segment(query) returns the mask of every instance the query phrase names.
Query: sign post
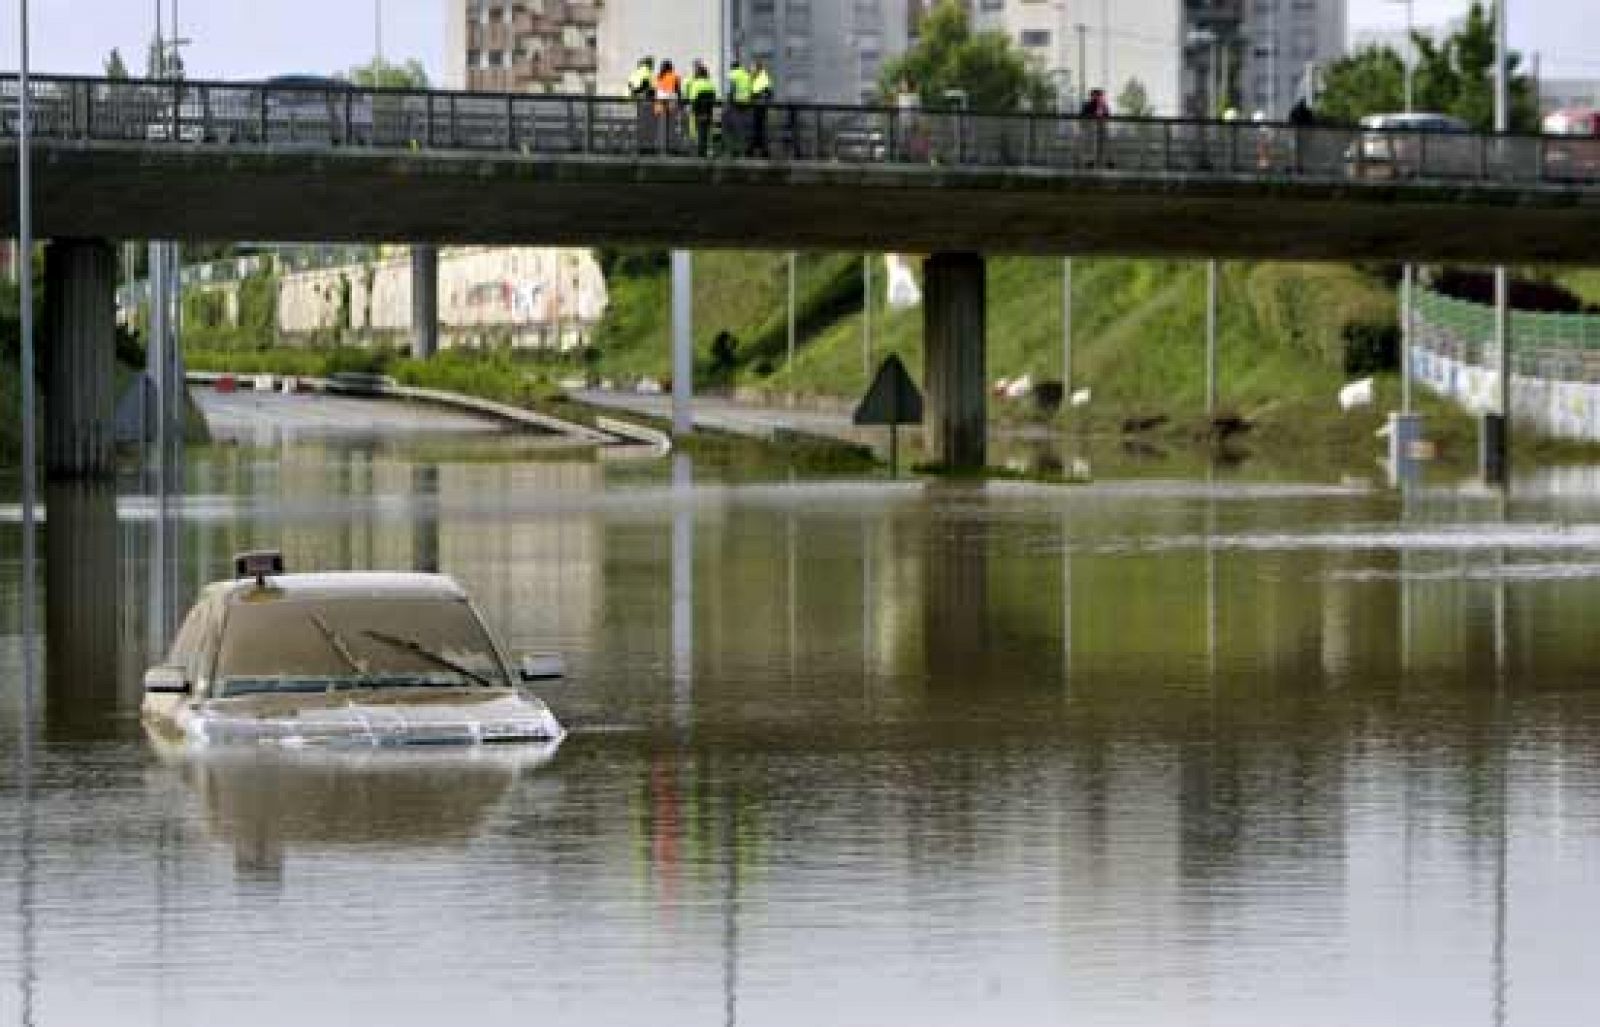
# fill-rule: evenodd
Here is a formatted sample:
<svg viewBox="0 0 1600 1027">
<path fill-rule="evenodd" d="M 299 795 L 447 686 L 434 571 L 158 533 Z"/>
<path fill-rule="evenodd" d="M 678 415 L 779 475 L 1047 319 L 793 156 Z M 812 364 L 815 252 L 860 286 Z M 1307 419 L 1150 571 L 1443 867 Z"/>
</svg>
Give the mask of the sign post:
<svg viewBox="0 0 1600 1027">
<path fill-rule="evenodd" d="M 866 394 L 852 416 L 855 425 L 887 425 L 890 430 L 890 465 L 891 477 L 898 476 L 898 427 L 903 424 L 920 424 L 923 419 L 923 397 L 896 354 L 890 354 L 882 363 Z"/>
</svg>

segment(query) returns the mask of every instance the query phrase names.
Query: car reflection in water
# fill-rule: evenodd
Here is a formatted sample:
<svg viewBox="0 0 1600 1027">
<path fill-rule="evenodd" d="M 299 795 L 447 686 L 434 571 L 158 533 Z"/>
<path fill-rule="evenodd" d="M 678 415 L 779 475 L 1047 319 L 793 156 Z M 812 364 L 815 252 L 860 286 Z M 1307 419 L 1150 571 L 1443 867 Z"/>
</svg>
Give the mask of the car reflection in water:
<svg viewBox="0 0 1600 1027">
<path fill-rule="evenodd" d="M 150 732 L 161 764 L 175 770 L 200 802 L 208 832 L 232 846 L 237 879 L 275 885 L 281 881 L 287 855 L 324 853 L 370 846 L 383 849 L 458 848 L 471 841 L 491 811 L 503 801 L 523 773 L 550 762 L 559 747 L 559 739 L 533 745 L 422 750 L 220 747 L 197 750 Z"/>
</svg>

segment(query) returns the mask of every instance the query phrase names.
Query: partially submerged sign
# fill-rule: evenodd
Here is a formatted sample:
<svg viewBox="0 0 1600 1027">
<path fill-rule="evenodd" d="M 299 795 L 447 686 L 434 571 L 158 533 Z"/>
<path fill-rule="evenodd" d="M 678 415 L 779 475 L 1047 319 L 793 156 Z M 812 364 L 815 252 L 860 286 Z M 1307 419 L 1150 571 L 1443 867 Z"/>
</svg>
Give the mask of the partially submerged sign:
<svg viewBox="0 0 1600 1027">
<path fill-rule="evenodd" d="M 857 425 L 882 425 L 921 424 L 923 417 L 923 397 L 896 354 L 891 354 L 885 359 L 865 396 L 854 413 L 853 422 Z"/>
<path fill-rule="evenodd" d="M 857 425 L 886 425 L 890 427 L 890 469 L 892 477 L 898 473 L 898 426 L 904 424 L 920 424 L 923 419 L 923 397 L 896 354 L 891 354 L 885 359 L 866 394 L 854 413 L 853 422 Z"/>
</svg>

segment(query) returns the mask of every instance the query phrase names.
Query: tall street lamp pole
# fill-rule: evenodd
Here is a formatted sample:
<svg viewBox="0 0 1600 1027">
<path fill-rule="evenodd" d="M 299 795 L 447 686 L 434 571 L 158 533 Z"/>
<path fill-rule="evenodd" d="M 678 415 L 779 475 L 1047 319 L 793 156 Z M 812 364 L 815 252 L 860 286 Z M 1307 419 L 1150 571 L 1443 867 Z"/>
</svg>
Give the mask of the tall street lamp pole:
<svg viewBox="0 0 1600 1027">
<path fill-rule="evenodd" d="M 34 616 L 34 578 L 36 506 L 36 443 L 32 259 L 33 239 L 31 220 L 31 119 L 28 0 L 20 0 L 20 47 L 18 157 L 19 218 L 20 356 L 22 411 L 22 548 L 23 558 L 22 615 L 24 660 L 23 705 L 25 717 L 31 717 Z"/>
<path fill-rule="evenodd" d="M 1512 410 L 1510 349 L 1512 344 L 1509 305 L 1509 283 L 1507 269 L 1503 264 L 1495 268 L 1496 334 L 1498 366 L 1498 399 L 1497 410 L 1501 420 L 1495 448 L 1498 456 L 1495 478 L 1502 484 L 1508 483 Z M 1498 0 L 1496 7 L 1496 59 L 1494 106 L 1494 131 L 1498 136 L 1509 131 L 1510 109 L 1509 54 L 1507 42 L 1508 32 L 1508 0 Z"/>
<path fill-rule="evenodd" d="M 1407 261 L 1402 267 L 1401 298 L 1401 349 L 1400 362 L 1401 384 L 1401 410 L 1404 415 L 1412 413 L 1412 352 L 1415 326 L 1414 315 L 1415 265 Z M 1403 72 L 1403 106 L 1406 113 L 1412 113 L 1414 102 L 1414 88 L 1413 83 L 1415 63 L 1414 26 L 1414 0 L 1390 0 L 1391 3 L 1403 3 L 1406 9 L 1406 29 L 1405 66 Z"/>
</svg>

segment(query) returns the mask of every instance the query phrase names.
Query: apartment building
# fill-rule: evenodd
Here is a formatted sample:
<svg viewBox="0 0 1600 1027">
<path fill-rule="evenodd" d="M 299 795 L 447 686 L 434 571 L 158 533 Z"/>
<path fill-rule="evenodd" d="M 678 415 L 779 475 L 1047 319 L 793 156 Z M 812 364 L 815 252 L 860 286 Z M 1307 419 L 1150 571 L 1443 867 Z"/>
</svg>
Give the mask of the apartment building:
<svg viewBox="0 0 1600 1027">
<path fill-rule="evenodd" d="M 1345 52 L 1347 0 L 964 0 L 976 28 L 1002 30 L 1033 58 L 1037 67 L 1052 77 L 1065 100 L 1080 100 L 1087 88 L 1104 88 L 1114 103 L 1132 79 L 1141 82 L 1155 114 L 1201 116 L 1228 106 L 1282 118 L 1305 88 L 1308 68 L 1332 61 Z"/>
<path fill-rule="evenodd" d="M 1314 68 L 1323 67 L 1346 54 L 1348 19 L 1346 0 L 1249 0 L 1237 4 L 1243 10 L 1238 40 L 1239 60 L 1234 103 L 1251 112 L 1262 111 L 1271 119 L 1284 119 L 1296 100 L 1314 93 Z"/>
<path fill-rule="evenodd" d="M 852 104 L 876 97 L 882 64 L 905 49 L 909 36 L 911 0 L 675 0 L 670 4 L 646 0 L 605 0 L 598 29 L 601 92 L 619 92 L 640 56 L 671 59 L 683 70 L 700 58 L 716 69 L 735 56 L 748 63 L 761 59 L 772 69 L 779 100 Z"/>
<path fill-rule="evenodd" d="M 1054 82 L 1064 107 L 1074 108 L 1091 88 L 1103 88 L 1114 103 L 1132 79 L 1140 82 L 1156 114 L 1178 113 L 1183 79 L 1183 12 L 1180 0 L 967 0 L 975 29 L 1004 31 Z"/>
<path fill-rule="evenodd" d="M 603 0 L 449 0 L 447 84 L 452 87 L 487 91 L 584 93 L 596 91 L 598 64 L 597 31 L 601 18 Z M 650 0 L 633 0 L 647 5 Z"/>
</svg>

